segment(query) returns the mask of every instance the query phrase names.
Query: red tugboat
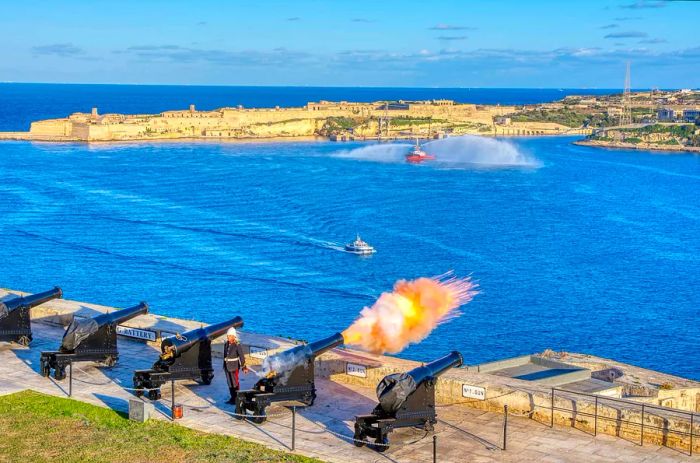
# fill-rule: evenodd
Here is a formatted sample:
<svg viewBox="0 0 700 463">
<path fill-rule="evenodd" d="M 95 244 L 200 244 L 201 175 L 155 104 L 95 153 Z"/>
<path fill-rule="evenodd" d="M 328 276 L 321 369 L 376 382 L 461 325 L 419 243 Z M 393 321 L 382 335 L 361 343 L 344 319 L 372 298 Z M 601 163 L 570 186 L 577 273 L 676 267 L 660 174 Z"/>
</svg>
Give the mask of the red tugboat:
<svg viewBox="0 0 700 463">
<path fill-rule="evenodd" d="M 406 161 L 409 163 L 421 163 L 428 160 L 436 160 L 435 156 L 429 154 L 422 150 L 417 139 L 416 143 L 412 151 L 405 156 Z"/>
</svg>

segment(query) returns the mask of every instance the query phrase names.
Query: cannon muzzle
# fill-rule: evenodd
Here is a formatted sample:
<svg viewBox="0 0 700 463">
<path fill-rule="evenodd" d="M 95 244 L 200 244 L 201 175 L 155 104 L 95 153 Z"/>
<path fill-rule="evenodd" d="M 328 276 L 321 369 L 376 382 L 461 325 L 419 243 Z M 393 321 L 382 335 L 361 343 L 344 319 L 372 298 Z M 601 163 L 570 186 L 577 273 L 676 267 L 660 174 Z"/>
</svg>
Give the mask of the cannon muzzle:
<svg viewBox="0 0 700 463">
<path fill-rule="evenodd" d="M 109 324 L 118 324 L 131 319 L 139 315 L 148 313 L 148 306 L 144 301 L 136 306 L 99 315 L 93 318 L 83 319 L 78 319 L 74 317 L 73 320 L 64 334 L 60 350 L 62 352 L 72 352 L 87 338 L 96 332 L 103 326 Z"/>
<path fill-rule="evenodd" d="M 94 317 L 95 322 L 100 326 L 107 324 L 114 323 L 119 324 L 129 320 L 139 315 L 147 314 L 149 309 L 147 302 L 140 302 L 138 305 L 109 313 L 102 314 Z"/>
<path fill-rule="evenodd" d="M 426 380 L 433 378 L 436 378 L 441 375 L 450 368 L 462 366 L 463 362 L 462 356 L 458 351 L 454 351 L 449 354 L 441 358 L 420 367 L 418 367 L 408 372 L 409 375 L 412 376 L 416 383 L 419 384 Z"/>
<path fill-rule="evenodd" d="M 433 381 L 450 368 L 462 366 L 463 362 L 462 356 L 458 351 L 454 351 L 449 354 L 439 359 L 405 373 L 392 374 L 384 377 L 377 387 L 377 396 L 379 401 L 379 405 L 386 413 L 392 413 L 398 410 L 412 393 L 423 383 L 427 381 Z"/>
<path fill-rule="evenodd" d="M 244 325 L 243 319 L 239 316 L 229 320 L 193 330 L 164 339 L 161 344 L 161 360 L 167 360 L 181 355 L 192 347 L 197 343 L 207 339 L 212 340 L 223 335 L 230 327 L 239 328 Z"/>
<path fill-rule="evenodd" d="M 0 319 L 5 317 L 12 311 L 23 308 L 30 309 L 53 299 L 62 298 L 63 294 L 60 287 L 55 287 L 52 289 L 47 291 L 26 296 L 17 297 L 8 301 L 0 302 Z"/>
</svg>

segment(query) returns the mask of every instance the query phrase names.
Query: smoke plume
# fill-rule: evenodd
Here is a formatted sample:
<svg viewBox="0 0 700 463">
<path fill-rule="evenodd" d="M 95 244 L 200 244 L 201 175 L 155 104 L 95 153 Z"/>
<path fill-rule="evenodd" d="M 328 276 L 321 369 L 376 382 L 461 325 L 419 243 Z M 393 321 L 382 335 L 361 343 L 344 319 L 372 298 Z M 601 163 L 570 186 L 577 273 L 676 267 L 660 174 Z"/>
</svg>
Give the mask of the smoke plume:
<svg viewBox="0 0 700 463">
<path fill-rule="evenodd" d="M 271 356 L 264 359 L 261 370 L 257 373 L 259 377 L 276 376 L 277 381 L 283 385 L 287 383 L 290 375 L 296 367 L 308 361 L 312 354 L 311 350 L 306 344 Z"/>
</svg>

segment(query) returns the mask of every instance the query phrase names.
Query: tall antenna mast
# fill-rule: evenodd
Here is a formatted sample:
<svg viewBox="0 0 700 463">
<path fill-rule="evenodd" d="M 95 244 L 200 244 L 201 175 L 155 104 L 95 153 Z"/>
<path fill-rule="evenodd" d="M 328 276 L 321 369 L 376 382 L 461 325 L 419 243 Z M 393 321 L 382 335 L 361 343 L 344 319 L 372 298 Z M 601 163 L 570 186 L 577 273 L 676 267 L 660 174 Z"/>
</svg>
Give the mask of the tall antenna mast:
<svg viewBox="0 0 700 463">
<path fill-rule="evenodd" d="M 385 112 L 384 112 L 386 131 L 386 136 L 388 139 L 389 135 L 389 120 L 388 111 L 389 103 L 387 99 L 385 106 Z"/>
<path fill-rule="evenodd" d="M 630 63 L 629 60 L 626 64 L 626 71 L 625 84 L 623 93 L 622 98 L 622 112 L 621 112 L 619 125 L 621 126 L 628 125 L 632 124 L 631 103 L 631 76 Z"/>
</svg>

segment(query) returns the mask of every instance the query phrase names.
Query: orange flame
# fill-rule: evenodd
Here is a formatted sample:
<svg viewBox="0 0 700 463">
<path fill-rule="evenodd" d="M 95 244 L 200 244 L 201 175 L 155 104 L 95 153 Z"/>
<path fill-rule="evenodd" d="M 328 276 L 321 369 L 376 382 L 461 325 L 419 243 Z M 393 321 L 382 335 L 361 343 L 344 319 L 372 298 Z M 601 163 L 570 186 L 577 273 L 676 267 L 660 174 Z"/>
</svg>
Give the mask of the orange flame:
<svg viewBox="0 0 700 463">
<path fill-rule="evenodd" d="M 410 344 L 419 342 L 428 336 L 437 325 L 448 319 L 459 315 L 456 309 L 470 301 L 477 294 L 476 285 L 468 278 L 461 279 L 440 277 L 436 278 L 427 278 L 423 277 L 412 281 L 400 280 L 395 284 L 393 292 L 383 293 L 373 305 L 362 310 L 360 316 L 343 334 L 345 344 L 359 346 L 368 351 L 377 354 L 388 353 L 398 353 Z"/>
</svg>

